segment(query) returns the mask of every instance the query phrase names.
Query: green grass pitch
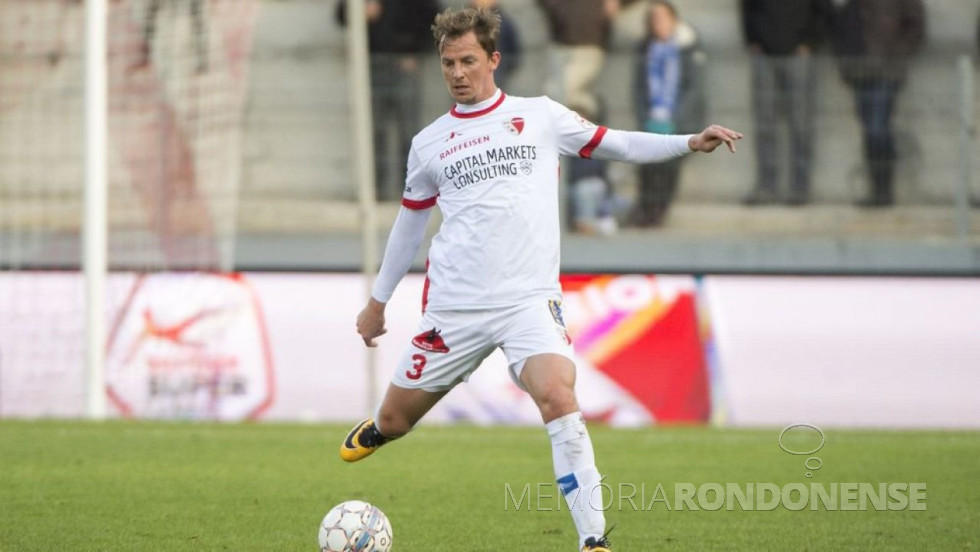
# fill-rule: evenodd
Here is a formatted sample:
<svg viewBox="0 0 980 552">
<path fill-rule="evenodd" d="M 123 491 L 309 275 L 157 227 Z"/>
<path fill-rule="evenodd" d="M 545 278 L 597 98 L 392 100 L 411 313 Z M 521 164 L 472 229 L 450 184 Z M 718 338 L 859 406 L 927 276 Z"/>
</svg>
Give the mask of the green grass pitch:
<svg viewBox="0 0 980 552">
<path fill-rule="evenodd" d="M 0 423 L 0 551 L 32 550 L 314 551 L 319 520 L 331 506 L 346 499 L 364 499 L 381 507 L 392 520 L 395 552 L 528 550 L 570 552 L 576 549 L 575 534 L 568 512 L 557 510 L 549 444 L 542 428 L 423 427 L 359 464 L 345 465 L 336 454 L 347 427 L 331 425 L 231 425 L 112 422 L 108 423 L 4 421 Z M 706 428 L 660 428 L 625 430 L 591 427 L 599 464 L 613 490 L 607 521 L 616 526 L 611 536 L 616 552 L 667 550 L 970 550 L 980 549 L 980 432 L 920 431 L 912 432 L 825 430 L 827 442 L 817 455 L 823 466 L 806 480 L 803 456 L 790 456 L 776 445 L 778 429 L 732 430 Z M 675 483 L 812 483 L 927 483 L 925 511 L 830 511 L 826 509 L 791 511 L 781 506 L 772 511 L 666 509 L 664 503 L 643 504 L 639 491 L 646 485 L 648 502 L 660 483 L 673 503 Z M 518 512 L 506 492 L 508 483 L 516 499 L 527 484 L 531 492 Z M 636 487 L 633 510 L 622 484 Z"/>
</svg>

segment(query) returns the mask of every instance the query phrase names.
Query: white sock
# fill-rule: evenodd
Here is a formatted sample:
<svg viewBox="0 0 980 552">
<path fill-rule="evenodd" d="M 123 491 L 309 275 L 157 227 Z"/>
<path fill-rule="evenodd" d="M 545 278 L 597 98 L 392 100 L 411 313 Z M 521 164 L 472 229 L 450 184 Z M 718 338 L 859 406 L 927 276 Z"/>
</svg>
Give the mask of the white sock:
<svg viewBox="0 0 980 552">
<path fill-rule="evenodd" d="M 600 485 L 600 475 L 595 466 L 594 452 L 581 412 L 576 412 L 549 422 L 546 426 L 552 445 L 555 474 L 559 489 L 564 496 L 579 535 L 580 547 L 584 546 L 585 541 L 590 537 L 600 538 L 605 530 L 604 502 Z"/>
<path fill-rule="evenodd" d="M 379 423 L 380 420 L 381 406 L 380 402 L 374 411 L 373 417 L 375 428 L 383 435 L 385 434 L 381 429 Z"/>
</svg>

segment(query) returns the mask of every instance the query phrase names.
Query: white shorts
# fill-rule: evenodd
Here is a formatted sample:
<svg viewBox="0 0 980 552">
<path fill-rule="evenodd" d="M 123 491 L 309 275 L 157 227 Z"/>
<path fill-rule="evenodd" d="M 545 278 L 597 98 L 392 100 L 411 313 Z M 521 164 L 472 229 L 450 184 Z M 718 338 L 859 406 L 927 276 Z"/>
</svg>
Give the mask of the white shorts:
<svg viewBox="0 0 980 552">
<path fill-rule="evenodd" d="M 527 358 L 538 354 L 553 353 L 573 359 L 573 349 L 563 322 L 561 301 L 541 299 L 523 305 L 499 309 L 483 310 L 425 312 L 419 326 L 419 334 L 414 337 L 396 367 L 392 383 L 400 387 L 435 392 L 449 390 L 459 383 L 467 380 L 472 372 L 498 347 L 502 349 L 507 359 L 511 377 L 520 388 L 524 389 L 519 378 Z"/>
</svg>

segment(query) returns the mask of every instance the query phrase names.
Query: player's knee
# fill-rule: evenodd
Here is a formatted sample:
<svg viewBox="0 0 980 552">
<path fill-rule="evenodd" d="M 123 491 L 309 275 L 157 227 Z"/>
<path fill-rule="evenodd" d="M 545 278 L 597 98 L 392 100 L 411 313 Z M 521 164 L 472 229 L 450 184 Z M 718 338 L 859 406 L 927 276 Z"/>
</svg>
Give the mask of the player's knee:
<svg viewBox="0 0 980 552">
<path fill-rule="evenodd" d="M 536 401 L 543 418 L 546 422 L 577 411 L 579 410 L 573 389 L 563 386 L 556 386 L 547 390 L 538 396 Z"/>
</svg>

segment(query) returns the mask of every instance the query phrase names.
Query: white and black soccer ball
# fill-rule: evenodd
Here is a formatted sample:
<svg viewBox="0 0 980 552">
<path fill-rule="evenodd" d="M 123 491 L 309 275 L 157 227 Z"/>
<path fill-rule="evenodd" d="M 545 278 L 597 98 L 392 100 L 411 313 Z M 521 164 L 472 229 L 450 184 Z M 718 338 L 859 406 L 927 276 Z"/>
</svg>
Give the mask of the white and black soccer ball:
<svg viewBox="0 0 980 552">
<path fill-rule="evenodd" d="M 392 544 L 392 528 L 385 514 L 377 507 L 359 500 L 349 500 L 341 503 L 331 509 L 321 521 L 318 537 L 321 552 L 390 552 Z"/>
</svg>

